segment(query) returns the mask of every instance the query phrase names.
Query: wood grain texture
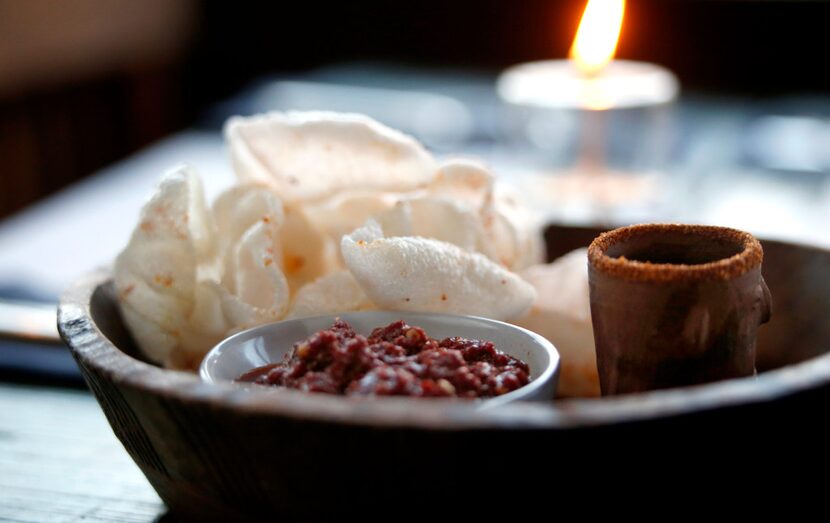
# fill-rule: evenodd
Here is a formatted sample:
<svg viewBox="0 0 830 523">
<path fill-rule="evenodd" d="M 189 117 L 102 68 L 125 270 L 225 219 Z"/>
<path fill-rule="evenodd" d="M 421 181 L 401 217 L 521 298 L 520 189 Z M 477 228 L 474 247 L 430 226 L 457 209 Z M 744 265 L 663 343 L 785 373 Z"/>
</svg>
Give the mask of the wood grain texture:
<svg viewBox="0 0 830 523">
<path fill-rule="evenodd" d="M 817 417 L 803 415 L 830 399 L 830 332 L 823 328 L 769 337 L 782 343 L 763 349 L 785 363 L 797 361 L 811 350 L 817 357 L 751 378 L 686 388 L 595 400 L 564 400 L 549 404 L 517 403 L 480 413 L 463 404 L 341 398 L 272 389 L 202 384 L 195 375 L 163 370 L 140 360 L 120 321 L 109 275 L 100 271 L 81 280 L 64 295 L 59 312 L 59 327 L 119 439 L 164 501 L 179 515 L 203 519 L 252 517 L 358 515 L 384 508 L 399 507 L 412 492 L 428 497 L 429 504 L 407 504 L 407 515 L 430 515 L 434 506 L 461 506 L 477 515 L 489 515 L 491 505 L 460 502 L 489 496 L 486 492 L 516 478 L 539 478 L 539 471 L 556 471 L 538 480 L 520 482 L 523 496 L 549 496 L 551 491 L 570 485 L 595 484 L 598 471 L 646 468 L 659 474 L 696 466 L 702 459 L 739 466 L 745 472 L 757 461 L 752 445 L 766 445 L 765 437 L 775 437 L 775 448 L 807 451 L 829 431 Z M 824 266 L 830 252 L 780 243 L 781 252 L 773 252 L 769 262 L 788 264 L 780 281 L 776 267 L 769 272 L 768 285 L 791 310 L 775 312 L 785 320 L 770 323 L 769 329 L 804 327 L 808 320 L 786 320 L 789 315 L 813 317 L 830 306 L 830 281 Z M 586 245 L 599 231 L 588 229 L 563 232 L 572 245 Z M 692 440 L 693 444 L 666 460 L 662 450 Z M 803 294 L 787 295 L 788 290 L 812 287 L 823 288 L 802 302 Z M 711 479 L 713 485 L 730 477 L 723 474 Z M 715 432 L 728 438 L 708 438 L 702 435 Z M 766 465 L 776 454 L 766 451 Z M 552 243 L 550 252 L 563 251 Z M 801 336 L 794 346 L 793 334 Z"/>
</svg>

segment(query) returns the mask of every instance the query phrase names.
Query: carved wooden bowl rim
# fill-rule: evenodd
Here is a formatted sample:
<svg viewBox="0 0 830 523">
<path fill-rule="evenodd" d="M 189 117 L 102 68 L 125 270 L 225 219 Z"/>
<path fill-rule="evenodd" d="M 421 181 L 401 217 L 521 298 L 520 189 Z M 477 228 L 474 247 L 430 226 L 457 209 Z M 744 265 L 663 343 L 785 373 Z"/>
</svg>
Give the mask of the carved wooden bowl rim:
<svg viewBox="0 0 830 523">
<path fill-rule="evenodd" d="M 236 414 L 278 416 L 310 421 L 375 426 L 407 427 L 431 430 L 510 429 L 570 429 L 650 420 L 742 405 L 762 403 L 830 383 L 830 352 L 803 362 L 764 372 L 756 377 L 728 380 L 710 384 L 597 399 L 564 399 L 551 403 L 518 402 L 487 410 L 477 410 L 462 401 L 429 401 L 414 403 L 407 399 L 385 399 L 380 400 L 344 398 L 251 386 L 203 383 L 197 374 L 163 369 L 136 359 L 117 348 L 100 330 L 91 314 L 92 298 L 97 289 L 111 283 L 111 273 L 106 270 L 98 270 L 80 278 L 62 295 L 58 312 L 58 328 L 74 356 L 87 370 L 122 386 L 150 395 L 176 399 L 184 403 L 197 403 L 216 409 L 233 410 Z"/>
</svg>

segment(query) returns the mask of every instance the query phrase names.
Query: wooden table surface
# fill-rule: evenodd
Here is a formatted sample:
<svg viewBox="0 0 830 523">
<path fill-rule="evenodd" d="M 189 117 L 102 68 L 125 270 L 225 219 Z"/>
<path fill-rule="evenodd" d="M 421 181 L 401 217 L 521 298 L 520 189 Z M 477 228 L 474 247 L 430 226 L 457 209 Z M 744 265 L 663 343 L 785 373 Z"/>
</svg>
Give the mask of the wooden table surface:
<svg viewBox="0 0 830 523">
<path fill-rule="evenodd" d="M 170 521 L 164 505 L 117 439 L 92 395 L 85 391 L 0 383 L 0 521 L 27 522 L 133 522 Z"/>
</svg>

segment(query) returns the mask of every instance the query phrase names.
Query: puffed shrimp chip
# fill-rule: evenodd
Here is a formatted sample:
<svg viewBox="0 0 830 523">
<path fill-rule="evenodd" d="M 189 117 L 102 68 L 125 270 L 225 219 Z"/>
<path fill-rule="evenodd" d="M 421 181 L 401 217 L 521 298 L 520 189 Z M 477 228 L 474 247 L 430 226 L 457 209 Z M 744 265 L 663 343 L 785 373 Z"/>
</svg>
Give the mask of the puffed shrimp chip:
<svg viewBox="0 0 830 523">
<path fill-rule="evenodd" d="M 370 218 L 390 208 L 398 201 L 399 195 L 395 193 L 376 191 L 360 190 L 356 191 L 345 191 L 314 204 L 309 204 L 304 207 L 308 218 L 316 227 L 325 232 L 338 246 L 343 235 L 348 234 L 365 223 Z"/>
<path fill-rule="evenodd" d="M 346 265 L 361 287 L 374 304 L 383 309 L 474 314 L 496 319 L 510 319 L 521 316 L 531 307 L 536 295 L 533 287 L 518 276 L 495 263 L 480 253 L 468 252 L 453 244 L 423 237 L 385 237 L 381 225 L 370 219 L 363 227 L 344 237 L 341 242 L 341 250 Z"/>
<path fill-rule="evenodd" d="M 493 217 L 493 226 L 490 232 L 499 257 L 510 270 L 518 271 L 535 264 L 543 263 L 545 256 L 545 249 L 542 236 L 540 232 L 540 219 L 531 210 L 521 203 L 523 198 L 513 186 L 505 184 L 496 184 L 490 209 L 485 209 L 485 213 Z"/>
<path fill-rule="evenodd" d="M 315 112 L 275 112 L 251 117 L 233 117 L 226 123 L 225 132 L 237 176 L 243 181 L 258 181 L 270 184 L 288 206 L 297 202 L 318 200 L 346 190 L 358 190 L 405 191 L 426 185 L 432 178 L 436 167 L 434 158 L 413 138 L 383 125 L 363 115 L 347 113 Z"/>
<path fill-rule="evenodd" d="M 282 269 L 283 253 L 280 236 L 286 221 L 285 212 L 279 199 L 266 187 L 252 184 L 233 187 L 220 195 L 214 203 L 213 214 L 216 224 L 218 252 L 222 266 L 221 282 L 223 287 L 242 302 L 253 307 L 256 315 L 264 319 L 276 319 L 282 316 L 287 309 L 290 294 L 286 277 Z"/>
<path fill-rule="evenodd" d="M 114 271 L 115 286 L 125 321 L 139 345 L 151 359 L 161 362 L 166 360 L 186 330 L 189 316 L 195 306 L 194 297 L 199 260 L 212 250 L 212 234 L 209 217 L 205 207 L 201 182 L 190 167 L 180 166 L 167 173 L 160 183 L 156 192 L 142 209 L 139 222 L 127 246 L 116 259 Z"/>
<path fill-rule="evenodd" d="M 469 251 L 476 251 L 483 237 L 483 228 L 475 212 L 454 201 L 433 196 L 422 196 L 414 198 L 401 200 L 392 208 L 374 217 L 387 237 L 400 236 L 420 236 L 450 243 Z"/>
<path fill-rule="evenodd" d="M 216 226 L 217 252 L 221 266 L 221 278 L 230 290 L 236 289 L 234 281 L 236 258 L 235 248 L 246 233 L 255 223 L 262 222 L 275 238 L 285 221 L 285 215 L 281 201 L 269 190 L 262 185 L 248 184 L 232 187 L 219 195 L 213 205 L 212 211 Z M 272 258 L 281 264 L 281 253 L 274 252 Z"/>
<path fill-rule="evenodd" d="M 220 197 L 213 211 L 221 223 L 218 227 L 206 208 L 199 178 L 189 167 L 181 167 L 166 174 L 153 197 L 142 209 L 140 221 L 128 245 L 116 260 L 114 278 L 124 319 L 140 347 L 151 360 L 176 368 L 193 368 L 210 348 L 221 339 L 237 330 L 278 319 L 286 313 L 290 295 L 287 282 L 281 268 L 279 239 L 282 211 L 278 201 L 259 188 L 235 188 Z"/>
<path fill-rule="evenodd" d="M 521 276 L 536 288 L 538 297 L 528 314 L 513 322 L 548 338 L 555 345 L 561 356 L 561 367 L 557 390 L 558 396 L 599 396 L 600 392 L 590 308 L 587 262 L 587 249 L 581 247 L 548 264 L 532 266 L 521 272 Z"/>
<path fill-rule="evenodd" d="M 473 233 L 468 224 L 466 229 L 475 236 L 475 246 L 470 246 L 452 241 L 466 248 L 472 248 L 514 271 L 542 262 L 544 258 L 544 247 L 541 241 L 539 221 L 521 202 L 522 198 L 505 183 L 497 183 L 494 176 L 481 162 L 470 159 L 454 159 L 444 162 L 427 189 L 428 195 L 452 202 L 456 206 L 474 213 L 478 225 Z M 469 215 L 464 220 L 469 222 Z"/>
<path fill-rule="evenodd" d="M 313 223 L 305 207 L 301 206 L 285 207 L 285 223 L 280 232 L 280 240 L 283 251 L 283 268 L 293 293 L 307 283 L 340 268 L 336 245 L 333 239 Z"/>
<path fill-rule="evenodd" d="M 433 179 L 427 187 L 427 191 L 432 195 L 449 198 L 466 205 L 476 211 L 480 211 L 492 198 L 495 181 L 494 177 L 481 161 L 465 158 L 453 158 L 442 163 Z"/>
<path fill-rule="evenodd" d="M 289 312 L 287 318 L 299 318 L 332 313 L 337 313 L 376 309 L 375 305 L 368 298 L 350 272 L 346 270 L 340 270 L 320 278 L 302 287 L 297 294 Z"/>
</svg>

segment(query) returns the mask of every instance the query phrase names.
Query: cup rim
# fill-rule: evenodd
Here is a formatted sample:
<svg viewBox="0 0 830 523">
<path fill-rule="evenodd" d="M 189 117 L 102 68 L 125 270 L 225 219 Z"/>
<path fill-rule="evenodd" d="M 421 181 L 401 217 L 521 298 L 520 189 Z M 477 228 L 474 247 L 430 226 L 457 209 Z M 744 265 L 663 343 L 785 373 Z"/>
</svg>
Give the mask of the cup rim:
<svg viewBox="0 0 830 523">
<path fill-rule="evenodd" d="M 763 259 L 763 249 L 760 242 L 751 234 L 737 229 L 719 226 L 667 223 L 633 225 L 619 228 L 601 234 L 593 240 L 588 249 L 589 264 L 592 269 L 613 277 L 634 281 L 663 283 L 681 281 L 723 281 L 733 279 L 761 266 Z M 612 257 L 606 254 L 609 248 L 623 241 L 643 236 L 669 233 L 675 234 L 693 236 L 730 243 L 741 249 L 737 254 L 713 261 L 699 264 L 654 263 L 646 261 L 630 260 L 624 257 Z"/>
</svg>

